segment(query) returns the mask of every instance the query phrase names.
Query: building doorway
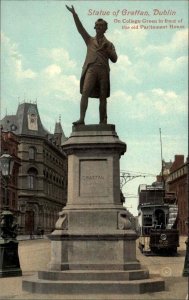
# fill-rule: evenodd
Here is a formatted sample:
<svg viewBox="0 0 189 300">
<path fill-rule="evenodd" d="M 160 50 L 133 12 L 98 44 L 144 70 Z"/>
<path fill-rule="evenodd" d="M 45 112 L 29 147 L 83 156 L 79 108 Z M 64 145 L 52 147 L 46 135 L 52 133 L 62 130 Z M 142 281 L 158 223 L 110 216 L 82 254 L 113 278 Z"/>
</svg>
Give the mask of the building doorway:
<svg viewBox="0 0 189 300">
<path fill-rule="evenodd" d="M 25 218 L 25 230 L 26 234 L 34 234 L 34 211 L 26 211 Z"/>
</svg>

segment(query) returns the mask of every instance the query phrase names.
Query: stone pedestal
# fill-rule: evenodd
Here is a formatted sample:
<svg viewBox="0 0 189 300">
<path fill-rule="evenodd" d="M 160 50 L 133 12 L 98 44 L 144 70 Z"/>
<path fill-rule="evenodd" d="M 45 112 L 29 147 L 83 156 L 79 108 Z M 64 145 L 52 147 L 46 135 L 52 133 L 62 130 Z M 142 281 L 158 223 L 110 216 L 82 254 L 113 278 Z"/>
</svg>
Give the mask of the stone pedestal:
<svg viewBox="0 0 189 300">
<path fill-rule="evenodd" d="M 120 199 L 120 166 L 119 162 L 120 158 L 126 151 L 126 144 L 120 141 L 116 133 L 114 125 L 82 125 L 73 127 L 73 131 L 70 137 L 62 147 L 68 156 L 68 198 L 66 207 L 59 214 L 59 218 L 56 224 L 55 230 L 49 237 L 51 241 L 51 260 L 48 267 L 49 271 L 38 273 L 39 281 L 23 282 L 24 289 L 36 292 L 45 292 L 44 286 L 50 290 L 47 292 L 84 293 L 139 293 L 162 290 L 164 287 L 164 282 L 160 279 L 155 281 L 150 279 L 148 271 L 141 269 L 140 263 L 136 258 L 136 233 L 131 229 L 131 225 L 128 219 Z M 51 286 L 43 285 L 43 279 L 45 284 L 48 279 L 48 285 L 51 281 L 56 280 Z"/>
<path fill-rule="evenodd" d="M 121 270 L 135 268 L 139 268 L 139 264 L 136 259 L 135 250 L 135 246 L 136 234 L 130 230 L 130 224 L 120 200 L 120 176 L 119 161 L 120 157 L 126 150 L 126 144 L 120 141 L 115 131 L 114 125 L 98 126 L 92 126 L 78 126 L 74 128 L 70 138 L 64 145 L 63 149 L 68 154 L 68 199 L 67 204 L 61 213 L 54 232 L 49 237 L 52 242 L 52 252 L 51 261 L 49 266 L 51 270 L 80 269 L 78 270 L 89 269 L 102 270 L 106 269 Z"/>
</svg>

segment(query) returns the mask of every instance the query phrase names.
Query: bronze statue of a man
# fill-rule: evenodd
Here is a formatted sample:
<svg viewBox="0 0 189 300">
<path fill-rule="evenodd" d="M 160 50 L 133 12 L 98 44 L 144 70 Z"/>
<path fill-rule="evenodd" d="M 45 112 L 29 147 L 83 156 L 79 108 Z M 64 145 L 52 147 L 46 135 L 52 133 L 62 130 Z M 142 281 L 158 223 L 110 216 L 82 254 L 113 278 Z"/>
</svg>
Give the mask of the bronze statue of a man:
<svg viewBox="0 0 189 300">
<path fill-rule="evenodd" d="M 72 124 L 76 125 L 79 124 L 84 124 L 85 116 L 88 104 L 88 98 L 99 98 L 100 102 L 99 104 L 100 124 L 107 124 L 107 99 L 110 95 L 110 83 L 109 74 L 110 70 L 109 65 L 109 58 L 114 64 L 117 60 L 117 56 L 114 45 L 109 41 L 105 38 L 104 34 L 107 29 L 107 22 L 102 19 L 98 19 L 95 24 L 96 36 L 92 38 L 85 29 L 82 24 L 73 6 L 69 8 L 66 4 L 67 9 L 72 13 L 77 29 L 83 38 L 87 46 L 87 53 L 85 61 L 83 66 L 80 83 L 80 91 L 82 95 L 80 105 L 80 119 Z"/>
</svg>

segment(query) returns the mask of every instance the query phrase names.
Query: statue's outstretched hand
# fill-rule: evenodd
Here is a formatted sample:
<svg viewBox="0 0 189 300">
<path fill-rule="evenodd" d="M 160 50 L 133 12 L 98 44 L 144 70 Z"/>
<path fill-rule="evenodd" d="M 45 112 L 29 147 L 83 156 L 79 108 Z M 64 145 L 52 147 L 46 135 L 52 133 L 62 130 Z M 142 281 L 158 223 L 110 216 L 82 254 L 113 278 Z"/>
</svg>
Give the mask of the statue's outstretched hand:
<svg viewBox="0 0 189 300">
<path fill-rule="evenodd" d="M 73 15 L 75 12 L 75 10 L 73 5 L 70 7 L 66 5 L 66 7 Z"/>
</svg>

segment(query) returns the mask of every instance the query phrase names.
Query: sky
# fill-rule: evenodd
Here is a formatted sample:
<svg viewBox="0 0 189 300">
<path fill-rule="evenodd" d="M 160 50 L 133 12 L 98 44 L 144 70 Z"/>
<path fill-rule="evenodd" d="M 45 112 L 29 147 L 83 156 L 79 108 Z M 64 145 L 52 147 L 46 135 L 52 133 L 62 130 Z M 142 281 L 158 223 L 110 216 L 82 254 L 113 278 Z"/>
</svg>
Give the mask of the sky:
<svg viewBox="0 0 189 300">
<path fill-rule="evenodd" d="M 72 133 L 72 122 L 78 119 L 80 99 L 79 86 L 80 76 L 86 53 L 86 46 L 75 26 L 72 15 L 64 5 L 73 5 L 85 28 L 91 36 L 95 36 L 94 23 L 99 18 L 104 18 L 108 23 L 108 29 L 105 35 L 114 44 L 119 60 L 114 64 L 110 62 L 111 94 L 108 100 L 108 124 L 115 124 L 118 137 L 127 144 L 127 152 L 120 158 L 120 169 L 126 171 L 137 174 L 145 173 L 146 177 L 138 177 L 128 182 L 123 188 L 123 192 L 126 197 L 126 206 L 133 214 L 137 216 L 137 197 L 139 184 L 150 184 L 156 180 L 155 176 L 160 173 L 161 165 L 160 128 L 161 129 L 163 160 L 168 161 L 174 161 L 175 154 L 183 154 L 186 160 L 188 153 L 188 135 L 187 131 L 188 107 L 187 97 L 188 89 L 188 1 L 170 1 L 95 1 L 15 0 L 1 0 L 1 119 L 6 114 L 16 114 L 18 102 L 37 102 L 39 113 L 44 127 L 52 132 L 60 115 L 64 132 L 67 137 Z M 99 120 L 98 109 L 99 99 L 90 99 L 85 124 L 98 124 Z M 161 30 L 158 26 L 164 26 Z"/>
</svg>

